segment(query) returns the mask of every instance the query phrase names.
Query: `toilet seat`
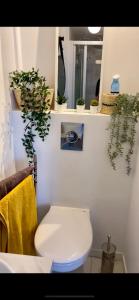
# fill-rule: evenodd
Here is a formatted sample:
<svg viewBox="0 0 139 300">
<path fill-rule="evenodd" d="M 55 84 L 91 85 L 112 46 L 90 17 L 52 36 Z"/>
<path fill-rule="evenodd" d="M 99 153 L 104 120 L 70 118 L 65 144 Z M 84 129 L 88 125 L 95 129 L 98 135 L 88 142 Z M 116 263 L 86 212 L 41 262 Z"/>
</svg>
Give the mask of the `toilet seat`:
<svg viewBox="0 0 139 300">
<path fill-rule="evenodd" d="M 59 272 L 66 272 L 71 271 L 77 268 L 83 264 L 87 257 L 91 247 L 93 239 L 93 235 L 92 228 L 90 220 L 90 214 L 88 209 L 75 208 L 69 207 L 51 206 L 50 210 L 45 216 L 39 225 L 36 231 L 35 238 L 35 244 L 36 250 L 38 255 L 43 256 L 48 255 L 53 261 L 52 270 Z"/>
</svg>

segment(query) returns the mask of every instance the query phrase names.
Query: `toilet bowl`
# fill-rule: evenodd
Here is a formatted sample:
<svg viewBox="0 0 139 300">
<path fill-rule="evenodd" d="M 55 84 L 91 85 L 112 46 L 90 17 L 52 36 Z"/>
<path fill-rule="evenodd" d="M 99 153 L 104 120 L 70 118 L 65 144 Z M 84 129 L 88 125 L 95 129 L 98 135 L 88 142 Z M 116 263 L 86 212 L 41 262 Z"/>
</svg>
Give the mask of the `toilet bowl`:
<svg viewBox="0 0 139 300">
<path fill-rule="evenodd" d="M 35 235 L 35 239 L 34 239 L 36 251 L 39 256 L 43 256 L 48 255 L 52 260 L 52 271 L 59 272 L 69 272 L 74 270 L 84 264 L 87 258 L 91 248 L 93 240 L 93 232 L 90 220 L 90 213 L 89 209 L 74 208 L 70 207 L 51 206 L 49 211 L 42 220 L 37 229 Z"/>
</svg>

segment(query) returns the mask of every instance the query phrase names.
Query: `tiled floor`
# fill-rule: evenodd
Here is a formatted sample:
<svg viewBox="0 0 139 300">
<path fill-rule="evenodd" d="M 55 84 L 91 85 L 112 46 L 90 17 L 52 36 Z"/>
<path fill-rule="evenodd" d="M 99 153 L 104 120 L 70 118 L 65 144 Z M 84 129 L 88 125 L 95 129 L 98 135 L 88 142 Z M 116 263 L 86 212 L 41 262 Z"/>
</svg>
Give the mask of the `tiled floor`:
<svg viewBox="0 0 139 300">
<path fill-rule="evenodd" d="M 96 257 L 88 257 L 87 261 L 86 262 L 83 267 L 78 268 L 77 270 L 73 271 L 73 273 L 100 273 L 101 265 L 101 259 Z M 121 260 L 116 260 L 115 263 L 114 268 L 114 272 L 112 273 L 124 273 L 124 269 L 123 264 Z"/>
</svg>

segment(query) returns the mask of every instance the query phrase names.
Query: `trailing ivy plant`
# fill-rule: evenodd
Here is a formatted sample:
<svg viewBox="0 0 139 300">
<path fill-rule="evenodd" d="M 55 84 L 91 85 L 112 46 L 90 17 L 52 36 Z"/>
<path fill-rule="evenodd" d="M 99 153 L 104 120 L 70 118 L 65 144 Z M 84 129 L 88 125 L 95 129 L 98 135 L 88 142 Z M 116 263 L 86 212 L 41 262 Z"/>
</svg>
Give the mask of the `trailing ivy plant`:
<svg viewBox="0 0 139 300">
<path fill-rule="evenodd" d="M 135 143 L 136 125 L 137 121 L 138 123 L 139 109 L 139 94 L 134 95 L 136 96 L 125 94 L 121 94 L 117 96 L 117 100 L 116 105 L 111 116 L 111 119 L 110 124 L 108 128 L 110 131 L 110 139 L 108 145 L 108 155 L 112 166 L 115 171 L 116 169 L 116 161 L 118 157 L 123 156 L 125 157 L 127 168 L 127 174 L 129 175 L 131 171 L 131 157 L 133 153 Z"/>
<path fill-rule="evenodd" d="M 24 147 L 30 164 L 32 163 L 34 154 L 35 154 L 34 141 L 36 134 L 44 141 L 49 132 L 50 124 L 50 107 L 49 100 L 46 101 L 46 98 L 49 93 L 48 90 L 49 87 L 46 85 L 46 81 L 44 77 L 39 74 L 39 70 L 32 69 L 32 70 L 28 72 L 20 71 L 14 71 L 9 73 L 10 79 L 10 86 L 13 90 L 17 89 L 20 90 L 21 98 L 21 103 L 20 105 L 22 113 L 22 119 L 25 124 L 24 133 L 24 137 L 22 138 L 22 142 Z"/>
</svg>

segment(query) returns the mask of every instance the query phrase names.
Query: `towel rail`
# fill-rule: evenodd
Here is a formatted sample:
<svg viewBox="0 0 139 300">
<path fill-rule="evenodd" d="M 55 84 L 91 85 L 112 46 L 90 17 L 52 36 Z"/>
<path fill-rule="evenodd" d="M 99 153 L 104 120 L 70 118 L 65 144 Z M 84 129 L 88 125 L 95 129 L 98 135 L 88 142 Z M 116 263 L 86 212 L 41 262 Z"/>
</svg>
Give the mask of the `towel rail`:
<svg viewBox="0 0 139 300">
<path fill-rule="evenodd" d="M 36 191 L 37 177 L 37 157 L 38 156 L 34 155 L 33 162 L 33 164 L 28 167 L 24 168 L 24 169 L 19 171 L 7 178 L 1 181 L 0 182 L 0 200 L 5 196 L 24 179 L 28 176 L 32 174 L 33 176 L 35 189 Z"/>
</svg>

